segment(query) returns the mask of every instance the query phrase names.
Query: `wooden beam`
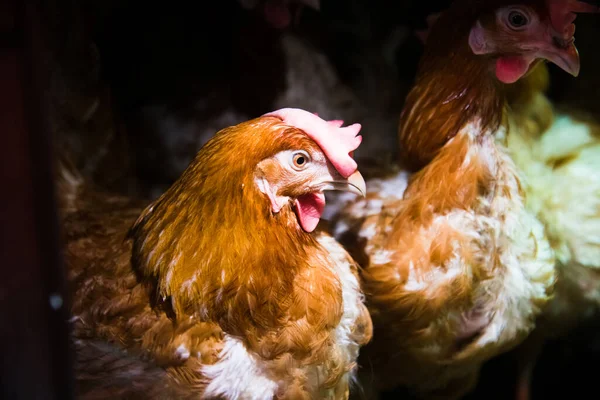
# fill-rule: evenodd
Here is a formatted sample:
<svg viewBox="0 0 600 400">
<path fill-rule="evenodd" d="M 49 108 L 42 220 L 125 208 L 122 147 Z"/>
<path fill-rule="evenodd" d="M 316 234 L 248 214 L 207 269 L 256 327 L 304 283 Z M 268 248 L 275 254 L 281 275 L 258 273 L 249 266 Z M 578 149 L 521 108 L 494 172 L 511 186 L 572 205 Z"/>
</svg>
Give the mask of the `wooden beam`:
<svg viewBox="0 0 600 400">
<path fill-rule="evenodd" d="M 57 218 L 52 179 L 52 161 L 50 132 L 44 113 L 43 94 L 46 87 L 44 64 L 42 57 L 43 44 L 37 5 L 27 0 L 0 0 L 0 11 L 0 254 L 0 351 L 1 356 L 0 381 L 0 397 L 7 399 L 72 399 L 72 385 L 71 357 L 68 344 L 68 308 L 63 267 L 60 256 Z"/>
</svg>

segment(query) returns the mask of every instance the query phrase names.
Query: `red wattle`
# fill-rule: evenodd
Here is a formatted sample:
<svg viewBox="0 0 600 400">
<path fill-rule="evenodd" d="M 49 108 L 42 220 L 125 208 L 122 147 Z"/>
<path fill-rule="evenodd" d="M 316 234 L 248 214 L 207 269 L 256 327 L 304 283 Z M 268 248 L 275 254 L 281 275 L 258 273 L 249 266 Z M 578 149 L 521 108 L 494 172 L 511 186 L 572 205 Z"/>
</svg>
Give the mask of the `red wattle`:
<svg viewBox="0 0 600 400">
<path fill-rule="evenodd" d="M 302 228 L 307 232 L 312 232 L 317 226 L 325 207 L 325 195 L 322 193 L 311 193 L 298 197 L 295 202 L 297 217 Z"/>
<path fill-rule="evenodd" d="M 521 57 L 512 56 L 510 57 L 501 57 L 497 60 L 496 65 L 496 75 L 499 80 L 504 83 L 509 84 L 513 83 L 517 81 L 526 74 L 529 68 L 530 63 L 525 59 Z"/>
</svg>

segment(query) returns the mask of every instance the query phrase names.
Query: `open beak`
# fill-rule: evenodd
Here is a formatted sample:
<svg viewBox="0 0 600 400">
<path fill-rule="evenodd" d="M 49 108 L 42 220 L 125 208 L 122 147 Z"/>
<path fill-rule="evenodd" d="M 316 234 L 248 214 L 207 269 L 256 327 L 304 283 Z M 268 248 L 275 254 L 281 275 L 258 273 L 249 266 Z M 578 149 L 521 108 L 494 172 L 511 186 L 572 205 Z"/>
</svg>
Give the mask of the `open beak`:
<svg viewBox="0 0 600 400">
<path fill-rule="evenodd" d="M 363 177 L 358 170 L 352 174 L 352 175 L 345 179 L 340 176 L 334 180 L 325 182 L 320 186 L 321 190 L 330 190 L 347 191 L 358 195 L 364 197 L 366 196 L 366 184 Z"/>
<path fill-rule="evenodd" d="M 580 68 L 580 59 L 578 51 L 574 43 L 574 37 L 567 41 L 558 37 L 554 37 L 551 43 L 546 44 L 537 55 L 555 64 L 568 73 L 575 77 L 579 76 Z"/>
</svg>

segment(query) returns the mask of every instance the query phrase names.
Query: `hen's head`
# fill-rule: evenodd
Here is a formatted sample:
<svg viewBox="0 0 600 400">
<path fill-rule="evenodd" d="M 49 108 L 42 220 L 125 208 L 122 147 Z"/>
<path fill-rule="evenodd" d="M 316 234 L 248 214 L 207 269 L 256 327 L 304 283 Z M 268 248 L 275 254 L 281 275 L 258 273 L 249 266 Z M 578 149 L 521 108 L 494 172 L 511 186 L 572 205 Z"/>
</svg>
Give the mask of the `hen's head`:
<svg viewBox="0 0 600 400">
<path fill-rule="evenodd" d="M 483 12 L 471 28 L 468 39 L 471 50 L 477 55 L 487 55 L 494 59 L 496 76 L 503 83 L 514 83 L 527 73 L 531 65 L 538 60 L 550 61 L 575 77 L 579 74 L 580 66 L 579 55 L 574 43 L 576 13 L 591 12 L 599 12 L 598 7 L 576 0 L 525 0 L 520 2 L 492 1 L 488 2 L 495 6 Z"/>
<path fill-rule="evenodd" d="M 482 133 L 496 132 L 502 123 L 506 101 L 506 86 L 498 83 L 514 83 L 527 74 L 541 60 L 551 61 L 574 75 L 579 73 L 579 57 L 573 42 L 575 28 L 573 22 L 577 12 L 597 12 L 598 8 L 575 0 L 457 0 L 438 16 L 433 15 L 429 18 L 430 30 L 418 34 L 427 43 L 414 86 L 407 97 L 401 116 L 399 128 L 400 153 L 407 167 L 416 170 L 424 167 L 437 155 L 440 149 L 469 123 L 476 121 Z"/>
<path fill-rule="evenodd" d="M 260 192 L 268 198 L 271 211 L 275 214 L 287 205 L 294 207 L 300 226 L 309 233 L 316 228 L 325 205 L 324 190 L 347 190 L 360 195 L 365 195 L 365 182 L 357 169 L 357 165 L 350 155 L 360 144 L 362 138 L 357 135 L 361 127 L 357 124 L 342 128 L 343 121 L 324 121 L 315 115 L 299 109 L 283 109 L 265 116 L 280 119 L 283 124 L 279 123 L 280 138 L 278 151 L 258 163 L 254 173 L 254 181 Z"/>
</svg>

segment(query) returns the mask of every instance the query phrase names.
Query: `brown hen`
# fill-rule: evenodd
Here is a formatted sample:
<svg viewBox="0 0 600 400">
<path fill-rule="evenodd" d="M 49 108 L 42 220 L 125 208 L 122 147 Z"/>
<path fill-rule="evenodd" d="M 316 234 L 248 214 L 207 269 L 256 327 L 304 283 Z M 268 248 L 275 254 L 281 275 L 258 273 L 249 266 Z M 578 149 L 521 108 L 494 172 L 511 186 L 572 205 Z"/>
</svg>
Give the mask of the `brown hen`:
<svg viewBox="0 0 600 400">
<path fill-rule="evenodd" d="M 584 11 L 580 4 L 556 0 L 535 0 L 513 3 L 507 0 L 458 0 L 440 16 L 432 28 L 416 80 L 401 115 L 399 134 L 402 167 L 370 182 L 366 199 L 348 203 L 334 225 L 334 231 L 364 268 L 364 285 L 375 328 L 375 339 L 365 352 L 364 364 L 374 367 L 372 373 L 365 372 L 364 382 L 373 384 L 375 392 L 403 385 L 425 398 L 457 399 L 474 387 L 482 363 L 522 342 L 534 328 L 536 318 L 550 299 L 555 279 L 555 258 L 542 225 L 526 207 L 519 171 L 501 142 L 506 135 L 506 85 L 519 81 L 541 58 L 551 61 L 576 76 L 580 64 L 572 43 L 574 11 Z"/>
<path fill-rule="evenodd" d="M 316 229 L 324 204 L 323 190 L 347 190 L 363 194 L 365 185 L 349 153 L 359 146 L 358 125 L 342 128 L 340 121 L 327 122 L 303 110 L 286 109 L 220 131 L 202 149 L 178 181 L 156 201 L 145 208 L 140 202 L 93 191 L 63 167 L 62 206 L 65 255 L 73 297 L 73 336 L 78 355 L 78 386 L 83 399 L 118 393 L 147 398 L 306 399 L 314 398 L 347 399 L 359 349 L 371 337 L 371 321 L 360 290 L 354 261 L 332 237 Z"/>
</svg>

